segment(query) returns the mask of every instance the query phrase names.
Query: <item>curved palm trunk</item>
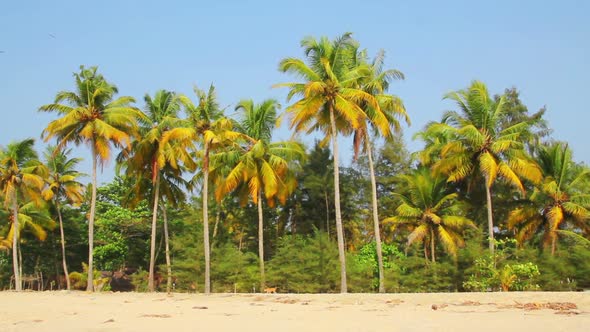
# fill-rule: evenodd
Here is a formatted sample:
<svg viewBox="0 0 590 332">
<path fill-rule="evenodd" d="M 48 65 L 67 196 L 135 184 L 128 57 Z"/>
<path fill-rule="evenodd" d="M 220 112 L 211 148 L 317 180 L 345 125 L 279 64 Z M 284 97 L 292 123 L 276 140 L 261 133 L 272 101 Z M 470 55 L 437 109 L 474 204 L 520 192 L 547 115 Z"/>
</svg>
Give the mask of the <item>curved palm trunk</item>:
<svg viewBox="0 0 590 332">
<path fill-rule="evenodd" d="M 258 205 L 257 203 L 258 209 L 258 243 L 259 255 L 260 277 L 260 292 L 263 292 L 266 287 L 265 280 L 264 256 L 263 223 L 263 216 L 262 197 L 262 193 L 263 192 L 259 191 L 258 198 Z"/>
<path fill-rule="evenodd" d="M 166 263 L 167 269 L 167 285 L 166 289 L 167 293 L 170 293 L 172 288 L 172 279 L 171 262 L 169 244 L 168 222 L 167 217 L 167 208 L 166 204 L 163 204 L 162 209 L 163 218 L 164 224 L 165 248 Z"/>
<path fill-rule="evenodd" d="M 205 145 L 205 150 L 203 168 L 203 191 L 202 195 L 203 213 L 203 236 L 204 244 L 205 266 L 205 294 L 209 294 L 211 292 L 210 275 L 210 252 L 209 233 L 208 210 L 208 188 L 209 166 L 209 146 L 207 142 Z"/>
<path fill-rule="evenodd" d="M 333 148 L 334 178 L 334 189 L 335 211 L 337 238 L 339 254 L 341 281 L 341 286 L 340 293 L 347 293 L 346 266 L 346 262 L 344 244 L 343 226 L 342 225 L 340 201 L 339 180 L 339 162 L 338 160 L 339 156 L 338 152 L 337 131 L 333 107 L 330 106 L 331 135 Z"/>
<path fill-rule="evenodd" d="M 150 253 L 149 278 L 148 276 L 148 290 L 153 293 L 155 289 L 154 281 L 155 259 L 156 240 L 157 218 L 157 213 L 159 196 L 160 180 L 160 176 L 159 171 L 156 173 L 155 184 L 154 203 L 151 230 Z"/>
<path fill-rule="evenodd" d="M 376 181 L 372 156 L 371 144 L 367 139 L 366 143 L 366 147 L 368 156 L 372 191 L 372 201 L 373 217 L 376 246 L 378 264 L 379 280 L 379 293 L 385 293 L 384 276 L 383 258 L 382 253 L 382 247 L 380 233 L 380 228 L 378 214 L 377 190 L 376 185 Z"/>
<path fill-rule="evenodd" d="M 18 217 L 18 204 L 16 190 L 13 195 L 13 218 L 14 216 L 13 225 L 12 250 L 13 265 L 13 269 L 15 286 L 15 291 L 21 291 L 22 289 L 20 274 L 18 254 L 18 234 L 19 230 Z"/>
<path fill-rule="evenodd" d="M 494 239 L 493 220 L 492 207 L 491 190 L 489 186 L 487 185 L 488 181 L 487 176 L 485 180 L 486 182 L 486 186 L 485 184 L 486 189 L 487 211 L 488 222 L 489 244 L 489 248 L 490 252 L 493 256 L 494 253 L 495 245 Z"/>
<path fill-rule="evenodd" d="M 69 276 L 66 259 L 65 244 L 65 237 L 64 233 L 62 216 L 60 208 L 59 203 L 56 199 L 55 203 L 59 221 L 60 233 L 61 240 L 62 258 L 62 263 L 66 282 L 67 290 L 71 290 L 71 285 L 70 283 Z"/>
<path fill-rule="evenodd" d="M 214 240 L 216 238 L 218 231 L 218 226 L 220 221 L 221 213 L 221 206 L 219 205 L 217 209 L 215 222 L 212 236 Z"/>
<path fill-rule="evenodd" d="M 92 168 L 92 185 L 91 202 L 88 229 L 89 257 L 88 264 L 87 291 L 94 292 L 93 267 L 93 253 L 94 225 L 96 204 L 97 190 L 97 158 L 98 158 L 94 140 L 92 140 L 92 155 L 93 159 Z"/>
</svg>

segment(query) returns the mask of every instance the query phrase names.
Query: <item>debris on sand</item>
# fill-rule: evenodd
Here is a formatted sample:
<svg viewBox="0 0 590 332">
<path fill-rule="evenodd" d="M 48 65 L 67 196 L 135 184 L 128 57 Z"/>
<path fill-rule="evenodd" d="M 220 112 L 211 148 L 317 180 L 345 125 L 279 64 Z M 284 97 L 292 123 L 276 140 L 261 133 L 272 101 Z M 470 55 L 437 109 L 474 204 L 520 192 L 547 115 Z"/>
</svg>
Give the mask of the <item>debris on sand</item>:
<svg viewBox="0 0 590 332">
<path fill-rule="evenodd" d="M 518 302 L 510 307 L 531 311 L 529 310 L 551 309 L 549 310 L 564 311 L 578 309 L 577 305 L 575 303 L 567 302 L 537 302 L 521 303 Z"/>
<path fill-rule="evenodd" d="M 431 307 L 433 311 L 434 310 L 442 309 L 448 306 L 449 305 L 444 303 L 439 305 L 435 304 L 434 303 Z"/>
</svg>

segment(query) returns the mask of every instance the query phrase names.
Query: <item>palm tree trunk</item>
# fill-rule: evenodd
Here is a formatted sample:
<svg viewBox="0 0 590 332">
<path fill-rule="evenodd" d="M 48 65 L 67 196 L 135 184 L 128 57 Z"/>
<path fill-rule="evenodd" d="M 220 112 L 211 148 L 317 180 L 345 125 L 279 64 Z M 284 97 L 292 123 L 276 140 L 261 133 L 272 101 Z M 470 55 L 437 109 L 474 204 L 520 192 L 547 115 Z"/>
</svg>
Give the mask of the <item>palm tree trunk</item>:
<svg viewBox="0 0 590 332">
<path fill-rule="evenodd" d="M 212 236 L 215 240 L 218 230 L 218 225 L 220 221 L 221 210 L 221 206 L 219 204 L 217 209 L 215 222 Z"/>
<path fill-rule="evenodd" d="M 551 241 L 552 241 L 551 246 L 551 256 L 554 256 L 555 254 L 556 246 L 556 242 L 557 236 L 554 231 L 551 237 L 552 238 Z"/>
<path fill-rule="evenodd" d="M 56 199 L 55 203 L 59 221 L 60 233 L 61 239 L 62 257 L 62 261 L 65 279 L 66 280 L 67 290 L 70 290 L 71 286 L 70 283 L 69 276 L 66 259 L 65 244 L 65 239 L 63 226 L 63 222 L 61 213 L 59 203 Z"/>
<path fill-rule="evenodd" d="M 205 294 L 209 294 L 211 292 L 210 275 L 210 252 L 209 233 L 208 210 L 208 193 L 209 161 L 209 147 L 207 142 L 205 145 L 205 150 L 203 168 L 203 191 L 202 195 L 203 221 L 203 231 L 205 263 Z"/>
<path fill-rule="evenodd" d="M 18 255 L 18 234 L 19 230 L 18 219 L 18 205 L 16 189 L 13 195 L 13 227 L 12 248 L 13 268 L 15 287 L 15 291 L 21 291 L 22 289 L 20 274 Z"/>
<path fill-rule="evenodd" d="M 346 262 L 344 244 L 344 239 L 341 212 L 340 201 L 339 178 L 339 162 L 338 160 L 339 156 L 338 152 L 337 131 L 333 106 L 330 105 L 331 137 L 332 138 L 334 171 L 334 189 L 335 211 L 336 227 L 340 266 L 341 286 L 340 293 L 347 293 L 346 266 Z"/>
<path fill-rule="evenodd" d="M 489 244 L 489 249 L 491 254 L 493 255 L 495 246 L 494 237 L 493 221 L 492 208 L 491 189 L 488 185 L 489 180 L 488 182 L 487 176 L 485 179 L 486 185 L 485 184 L 486 189 L 487 211 L 488 222 Z"/>
<path fill-rule="evenodd" d="M 96 207 L 97 187 L 97 157 L 98 159 L 94 138 L 91 142 L 92 146 L 92 156 L 93 160 L 92 167 L 92 185 L 91 202 L 88 229 L 89 257 L 88 264 L 87 291 L 92 292 L 94 291 L 93 268 L 93 249 L 94 229 L 95 211 Z"/>
<path fill-rule="evenodd" d="M 330 218 L 329 204 L 328 197 L 328 192 L 326 191 L 325 190 L 324 194 L 326 209 L 326 227 L 327 237 L 329 241 L 330 239 L 330 222 L 329 224 Z"/>
<path fill-rule="evenodd" d="M 258 227 L 258 241 L 260 272 L 260 291 L 263 292 L 266 287 L 265 282 L 264 256 L 264 252 L 263 227 L 263 218 L 262 197 L 262 193 L 263 192 L 259 191 L 258 196 L 258 220 L 259 218 Z"/>
<path fill-rule="evenodd" d="M 164 224 L 165 248 L 166 263 L 167 271 L 167 285 L 166 289 L 167 293 L 171 293 L 172 283 L 172 279 L 171 262 L 169 244 L 168 222 L 167 215 L 167 207 L 165 202 L 162 207 L 162 211 Z"/>
<path fill-rule="evenodd" d="M 160 181 L 160 175 L 158 169 L 155 178 L 155 186 L 154 201 L 152 221 L 151 230 L 150 253 L 149 278 L 148 276 L 148 292 L 154 292 L 155 290 L 154 280 L 155 260 L 156 241 L 157 219 L 157 213 L 159 197 Z"/>
<path fill-rule="evenodd" d="M 431 254 L 431 258 L 433 263 L 437 262 L 436 261 L 435 256 L 435 236 L 433 228 L 431 228 L 430 231 L 430 244 L 431 250 L 430 248 Z"/>
<path fill-rule="evenodd" d="M 207 141 L 205 144 L 205 155 L 203 159 L 203 230 L 203 244 L 205 247 L 205 294 L 211 293 L 211 247 L 209 243 L 209 144 Z"/>
<path fill-rule="evenodd" d="M 382 247 L 380 233 L 380 228 L 378 214 L 377 192 L 373 161 L 372 156 L 371 143 L 366 139 L 366 147 L 368 156 L 369 164 L 370 176 L 372 188 L 372 202 L 374 229 L 377 255 L 379 276 L 379 293 L 385 293 L 384 276 L 384 271 L 382 251 Z"/>
<path fill-rule="evenodd" d="M 17 249 L 19 264 L 19 275 L 21 279 L 21 289 L 25 287 L 25 283 L 22 278 L 23 274 L 23 265 L 22 250 L 20 240 L 17 245 Z"/>
</svg>

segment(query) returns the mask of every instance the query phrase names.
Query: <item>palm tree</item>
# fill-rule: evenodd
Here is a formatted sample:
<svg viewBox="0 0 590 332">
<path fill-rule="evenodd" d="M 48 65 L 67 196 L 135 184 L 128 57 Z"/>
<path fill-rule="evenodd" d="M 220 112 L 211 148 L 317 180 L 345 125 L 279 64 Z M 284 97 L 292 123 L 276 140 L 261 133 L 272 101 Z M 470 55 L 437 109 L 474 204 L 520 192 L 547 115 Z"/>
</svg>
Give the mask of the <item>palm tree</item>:
<svg viewBox="0 0 590 332">
<path fill-rule="evenodd" d="M 240 123 L 240 130 L 254 141 L 240 157 L 239 161 L 227 177 L 225 190 L 229 192 L 239 187 L 239 195 L 243 201 L 249 196 L 258 208 L 258 240 L 260 275 L 260 286 L 261 292 L 265 287 L 264 248 L 264 229 L 262 200 L 264 196 L 270 206 L 274 206 L 276 197 L 283 205 L 295 188 L 296 182 L 293 172 L 294 162 L 302 160 L 305 154 L 304 150 L 300 144 L 292 141 L 271 143 L 272 132 L 277 118 L 277 110 L 280 106 L 276 100 L 268 99 L 257 105 L 251 100 L 241 100 L 236 107 L 237 111 L 243 111 Z"/>
<path fill-rule="evenodd" d="M 3 201 L 5 206 L 8 210 L 12 210 L 12 245 L 13 269 L 15 284 L 15 290 L 20 291 L 21 287 L 18 259 L 18 235 L 21 228 L 19 224 L 19 201 L 22 199 L 34 202 L 40 206 L 42 200 L 41 193 L 44 183 L 44 178 L 47 172 L 46 168 L 37 160 L 37 154 L 34 150 L 34 139 L 24 139 L 26 140 L 11 143 L 5 148 L 0 150 L 0 188 Z"/>
<path fill-rule="evenodd" d="M 181 177 L 182 174 L 178 174 L 175 170 L 168 166 L 161 171 L 161 175 L 160 196 L 162 197 L 162 201 L 160 205 L 162 212 L 164 228 L 165 248 L 165 254 L 167 270 L 167 284 L 166 289 L 167 293 L 170 293 L 172 289 L 172 277 L 170 249 L 167 212 L 169 206 L 178 207 L 182 202 L 186 201 L 185 189 L 190 188 L 190 183 Z"/>
<path fill-rule="evenodd" d="M 431 137 L 440 132 L 442 137 L 450 133 L 451 139 L 441 149 L 441 158 L 433 164 L 435 170 L 447 175 L 449 182 L 458 182 L 471 176 L 471 181 L 475 181 L 477 175 L 482 176 L 486 193 L 489 241 L 489 250 L 493 255 L 494 249 L 494 228 L 492 212 L 492 203 L 491 188 L 497 177 L 501 177 L 524 194 L 525 190 L 521 178 L 536 182 L 540 181 L 541 173 L 538 166 L 526 155 L 523 144 L 519 139 L 520 135 L 527 129 L 529 123 L 521 122 L 504 129 L 500 126 L 504 112 L 504 97 L 499 98 L 497 102 L 490 98 L 486 87 L 482 82 L 474 81 L 468 89 L 450 93 L 444 97 L 456 102 L 461 112 L 450 111 L 445 113 L 442 123 L 435 123 L 429 126 L 426 130 L 433 133 L 426 135 Z"/>
<path fill-rule="evenodd" d="M 204 247 L 205 265 L 205 294 L 211 293 L 210 270 L 210 249 L 208 212 L 210 163 L 210 155 L 212 150 L 229 144 L 241 135 L 233 131 L 233 123 L 228 119 L 223 117 L 223 111 L 219 106 L 216 95 L 215 88 L 212 84 L 207 92 L 194 87 L 194 91 L 197 96 L 199 101 L 197 105 L 193 104 L 189 98 L 183 96 L 181 100 L 185 108 L 188 115 L 188 119 L 202 144 L 202 149 L 199 154 L 202 162 L 202 198 Z M 195 181 L 201 176 L 197 176 Z"/>
<path fill-rule="evenodd" d="M 381 109 L 375 97 L 358 88 L 358 80 L 370 74 L 370 69 L 365 66 L 356 65 L 355 60 L 357 53 L 357 43 L 352 38 L 349 32 L 331 42 L 326 36 L 318 41 L 312 37 L 308 37 L 302 40 L 301 45 L 304 50 L 307 62 L 296 58 L 286 58 L 281 61 L 279 67 L 280 71 L 294 74 L 302 78 L 305 82 L 297 83 L 285 83 L 274 86 L 289 88 L 288 100 L 295 96 L 301 97 L 296 102 L 287 108 L 286 113 L 291 116 L 289 127 L 297 132 L 312 132 L 316 130 L 322 130 L 326 136 L 324 141 L 331 139 L 333 148 L 334 166 L 334 193 L 336 225 L 341 275 L 341 293 L 347 293 L 345 249 L 341 213 L 339 181 L 339 154 L 337 138 L 339 131 L 359 128 L 367 117 L 360 105 L 369 105 L 377 111 Z M 386 124 L 378 124 L 384 131 L 388 130 Z"/>
<path fill-rule="evenodd" d="M 531 238 L 539 231 L 544 231 L 543 243 L 545 247 L 550 246 L 552 256 L 555 252 L 557 236 L 560 229 L 568 222 L 586 233 L 590 233 L 590 226 L 587 221 L 590 214 L 590 194 L 587 189 L 587 182 L 590 178 L 590 170 L 585 167 L 576 165 L 572 159 L 572 153 L 567 144 L 555 143 L 548 145 L 538 146 L 536 159 L 543 173 L 543 180 L 535 188 L 523 205 L 510 212 L 508 219 L 508 228 L 517 230 L 516 237 L 520 244 Z"/>
<path fill-rule="evenodd" d="M 75 170 L 76 167 L 81 160 L 80 158 L 69 158 L 70 149 L 63 151 L 54 146 L 48 146 L 44 154 L 46 165 L 49 171 L 49 175 L 47 179 L 48 186 L 43 192 L 44 199 L 48 201 L 53 201 L 58 217 L 59 223 L 62 254 L 62 263 L 67 287 L 67 291 L 71 289 L 67 265 L 65 247 L 65 238 L 63 226 L 63 220 L 61 212 L 61 203 L 65 201 L 78 206 L 83 200 L 84 187 L 78 180 L 83 174 Z"/>
<path fill-rule="evenodd" d="M 45 129 L 42 135 L 46 141 L 56 137 L 60 149 L 71 143 L 78 145 L 82 143 L 88 144 L 91 150 L 92 164 L 92 186 L 90 210 L 88 218 L 88 230 L 89 256 L 87 286 L 87 291 L 93 291 L 93 258 L 94 224 L 96 206 L 97 166 L 105 164 L 109 159 L 113 147 L 129 149 L 131 139 L 136 133 L 138 119 L 144 116 L 137 108 L 130 106 L 134 99 L 126 96 L 113 99 L 119 90 L 115 86 L 106 81 L 102 75 L 97 73 L 97 67 L 86 68 L 81 65 L 79 73 L 74 73 L 76 90 L 58 92 L 53 103 L 40 107 L 39 111 L 52 112 L 57 112 L 61 118 L 51 121 Z"/>
<path fill-rule="evenodd" d="M 146 105 L 145 112 L 146 116 L 140 128 L 140 139 L 134 142 L 131 154 L 126 161 L 126 165 L 128 174 L 137 176 L 136 186 L 137 198 L 144 198 L 146 192 L 141 180 L 144 176 L 151 179 L 153 209 L 151 231 L 149 276 L 148 281 L 148 291 L 155 291 L 154 280 L 157 219 L 159 204 L 159 200 L 161 196 L 160 190 L 163 180 L 161 171 L 165 168 L 175 176 L 180 178 L 181 172 L 180 163 L 194 170 L 195 166 L 189 151 L 192 146 L 194 132 L 193 128 L 183 127 L 184 123 L 177 116 L 180 109 L 180 99 L 172 92 L 160 90 L 155 93 L 153 98 L 147 93 L 144 98 Z M 120 159 L 126 158 L 123 153 Z"/>
<path fill-rule="evenodd" d="M 360 52 L 358 61 L 362 65 L 368 65 L 371 70 L 369 75 L 362 80 L 361 87 L 365 92 L 374 96 L 377 100 L 381 110 L 376 110 L 369 105 L 364 105 L 363 109 L 367 116 L 366 120 L 355 130 L 354 137 L 354 142 L 355 160 L 358 155 L 360 146 L 363 147 L 368 157 L 370 176 L 372 191 L 372 213 L 374 228 L 378 264 L 379 278 L 379 292 L 384 294 L 385 290 L 381 239 L 379 223 L 377 196 L 377 188 L 372 153 L 370 127 L 372 127 L 373 134 L 377 136 L 381 135 L 386 139 L 390 139 L 392 131 L 399 134 L 401 129 L 398 118 L 403 118 L 409 126 L 410 121 L 402 101 L 397 96 L 386 94 L 391 80 L 404 78 L 403 73 L 394 69 L 387 70 L 383 70 L 384 57 L 384 51 L 380 51 L 370 64 L 367 61 L 365 52 Z"/>
<path fill-rule="evenodd" d="M 407 186 L 407 194 L 397 194 L 402 203 L 396 210 L 396 215 L 383 220 L 383 224 L 390 224 L 393 229 L 403 226 L 408 228 L 411 232 L 408 237 L 407 244 L 408 246 L 415 242 L 423 242 L 426 257 L 429 248 L 431 261 L 436 262 L 435 250 L 437 239 L 441 242 L 445 251 L 456 259 L 457 253 L 457 248 L 464 245 L 462 233 L 467 227 L 476 228 L 475 224 L 469 219 L 462 215 L 465 209 L 463 205 L 457 200 L 459 194 L 450 192 L 443 177 L 435 175 L 427 168 L 420 168 L 411 174 L 402 176 Z"/>
</svg>

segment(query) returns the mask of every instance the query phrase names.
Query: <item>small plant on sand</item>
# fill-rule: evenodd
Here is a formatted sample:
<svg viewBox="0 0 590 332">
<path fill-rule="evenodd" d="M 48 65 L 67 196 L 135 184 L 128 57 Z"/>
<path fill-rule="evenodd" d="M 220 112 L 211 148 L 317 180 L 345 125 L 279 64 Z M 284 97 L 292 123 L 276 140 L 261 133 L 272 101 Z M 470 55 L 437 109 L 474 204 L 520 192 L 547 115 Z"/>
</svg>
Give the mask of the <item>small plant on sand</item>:
<svg viewBox="0 0 590 332">
<path fill-rule="evenodd" d="M 540 272 L 538 266 L 531 262 L 520 263 L 516 262 L 509 262 L 509 259 L 513 259 L 513 251 L 516 244 L 515 240 L 495 241 L 498 249 L 495 254 L 477 258 L 474 263 L 474 271 L 462 285 L 466 290 L 483 292 L 499 290 L 506 291 L 517 291 L 536 290 L 540 288 L 537 282 Z"/>
</svg>

